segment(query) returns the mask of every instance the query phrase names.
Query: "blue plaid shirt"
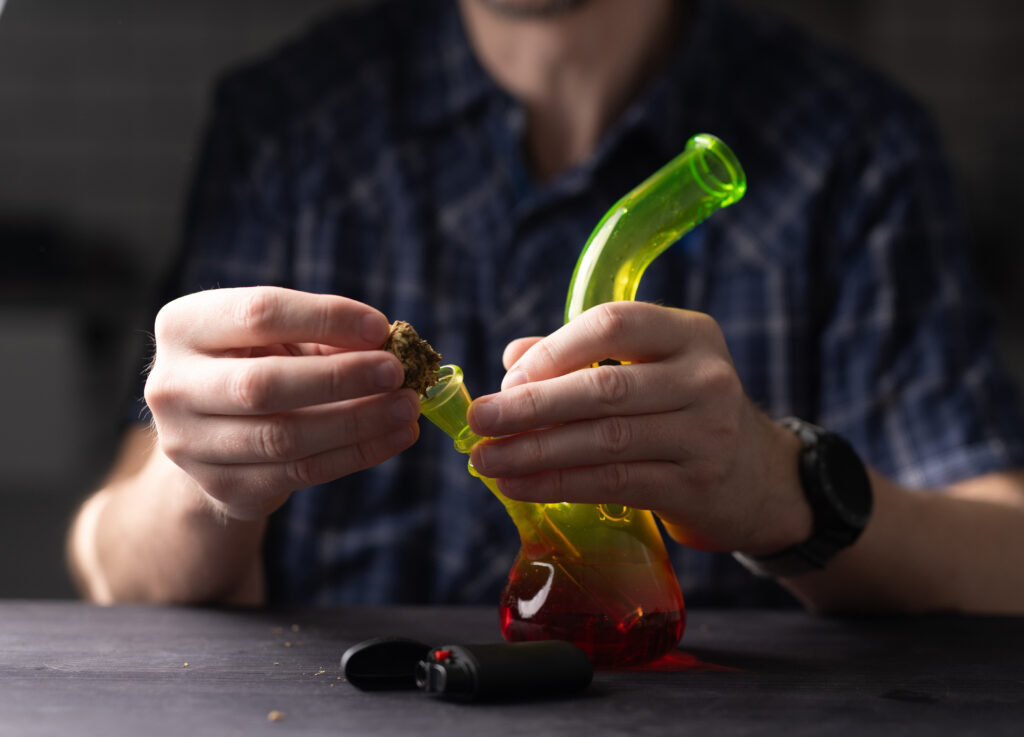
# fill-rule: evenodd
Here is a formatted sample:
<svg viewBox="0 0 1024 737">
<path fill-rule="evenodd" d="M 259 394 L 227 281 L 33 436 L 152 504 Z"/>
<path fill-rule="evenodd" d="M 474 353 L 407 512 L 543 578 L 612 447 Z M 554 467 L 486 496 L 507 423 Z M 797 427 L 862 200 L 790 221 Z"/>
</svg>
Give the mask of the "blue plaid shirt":
<svg viewBox="0 0 1024 737">
<path fill-rule="evenodd" d="M 637 298 L 704 311 L 718 319 L 749 397 L 772 416 L 797 415 L 841 433 L 882 473 L 911 486 L 937 485 L 1024 463 L 1024 424 L 995 360 L 992 340 L 967 263 L 961 223 L 931 125 L 921 110 L 883 80 L 771 19 L 746 16 L 718 1 L 698 2 L 679 51 L 661 77 L 642 90 L 586 162 L 548 183 L 535 180 L 521 154 L 524 111 L 487 76 L 473 56 L 454 2 L 389 2 L 332 17 L 264 62 L 232 73 L 220 84 L 191 202 L 182 257 L 172 292 L 260 284 L 347 295 L 414 324 L 451 362 L 461 365 L 475 396 L 499 389 L 502 347 L 514 337 L 549 333 L 560 325 L 570 274 L 591 228 L 615 200 L 680 151 L 689 135 L 707 130 L 732 146 L 748 174 L 748 195 L 686 236 L 648 269 Z M 501 505 L 465 469 L 465 460 L 441 431 L 426 425 L 417 446 L 373 469 L 296 493 L 271 519 L 265 549 L 270 600 L 322 604 L 402 602 L 496 602 L 519 541 Z M 727 555 L 698 553 L 667 543 L 690 604 L 760 605 L 792 601 L 773 583 L 755 579 Z"/>
</svg>

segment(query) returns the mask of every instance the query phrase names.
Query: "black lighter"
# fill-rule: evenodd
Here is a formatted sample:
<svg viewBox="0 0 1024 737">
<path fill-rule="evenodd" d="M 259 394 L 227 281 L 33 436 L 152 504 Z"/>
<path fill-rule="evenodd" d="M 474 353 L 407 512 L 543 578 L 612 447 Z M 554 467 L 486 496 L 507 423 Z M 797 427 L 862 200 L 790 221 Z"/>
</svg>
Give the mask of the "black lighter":
<svg viewBox="0 0 1024 737">
<path fill-rule="evenodd" d="M 467 645 L 448 645 L 432 649 L 416 666 L 415 677 L 417 686 L 427 693 L 465 699 L 493 699 L 563 695 L 586 688 L 592 680 L 592 666 L 582 651 L 570 642 L 553 641 Z"/>
<path fill-rule="evenodd" d="M 363 690 L 389 690 L 418 688 L 429 694 L 461 700 L 496 700 L 563 696 L 587 687 L 592 680 L 593 669 L 584 652 L 570 642 L 557 641 L 458 645 L 446 645 L 433 648 L 417 641 L 396 637 L 383 637 L 360 643 L 348 649 L 342 658 L 341 665 L 348 682 Z"/>
</svg>

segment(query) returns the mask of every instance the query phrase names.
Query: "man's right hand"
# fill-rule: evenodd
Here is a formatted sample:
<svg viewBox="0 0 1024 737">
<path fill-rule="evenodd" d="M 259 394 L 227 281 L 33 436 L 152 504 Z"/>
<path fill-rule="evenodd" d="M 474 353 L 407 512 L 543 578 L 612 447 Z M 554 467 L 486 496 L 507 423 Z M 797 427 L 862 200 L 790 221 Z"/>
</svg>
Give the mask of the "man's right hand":
<svg viewBox="0 0 1024 737">
<path fill-rule="evenodd" d="M 379 349 L 388 335 L 388 319 L 372 307 L 340 296 L 313 294 L 271 287 L 208 290 L 177 299 L 161 309 L 155 324 L 156 352 L 144 393 L 154 419 L 160 450 L 188 474 L 230 519 L 259 519 L 280 506 L 295 489 L 323 483 L 382 462 L 413 444 L 418 436 L 419 401 L 413 389 L 401 389 L 403 369 L 396 357 Z"/>
</svg>

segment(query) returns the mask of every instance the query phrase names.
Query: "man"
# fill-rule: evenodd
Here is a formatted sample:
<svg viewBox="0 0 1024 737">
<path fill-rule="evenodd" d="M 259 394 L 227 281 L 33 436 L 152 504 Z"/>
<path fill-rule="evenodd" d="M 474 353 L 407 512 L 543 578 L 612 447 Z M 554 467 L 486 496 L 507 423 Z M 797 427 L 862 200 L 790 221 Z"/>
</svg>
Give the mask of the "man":
<svg viewBox="0 0 1024 737">
<path fill-rule="evenodd" d="M 379 5 L 329 22 L 262 65 L 237 73 L 221 86 L 191 205 L 185 253 L 173 288 L 178 295 L 155 320 L 156 352 L 144 393 L 156 430 L 132 429 L 109 482 L 85 504 L 72 529 L 69 556 L 83 591 L 95 601 L 351 602 L 494 601 L 516 546 L 514 528 L 437 431 L 418 432 L 416 396 L 400 387 L 400 366 L 381 346 L 389 318 L 408 319 L 484 393 L 469 413 L 474 431 L 497 438 L 474 448 L 472 462 L 514 499 L 613 503 L 654 509 L 675 541 L 670 548 L 690 603 L 763 604 L 788 599 L 772 579 L 752 577 L 728 552 L 776 579 L 811 609 L 1024 611 L 1024 572 L 1007 562 L 1024 556 L 1024 423 L 999 370 L 967 270 L 946 175 L 924 116 L 888 85 L 770 20 L 746 18 L 723 3 L 601 0 L 463 0 Z M 637 302 L 603 305 L 540 340 L 558 324 L 568 277 L 588 230 L 614 200 L 679 151 L 690 134 L 717 133 L 735 149 L 750 178 L 749 196 L 684 238 L 650 267 Z M 857 451 L 805 424 L 785 426 L 775 420 L 791 414 L 845 436 Z M 577 371 L 608 356 L 630 363 Z"/>
</svg>

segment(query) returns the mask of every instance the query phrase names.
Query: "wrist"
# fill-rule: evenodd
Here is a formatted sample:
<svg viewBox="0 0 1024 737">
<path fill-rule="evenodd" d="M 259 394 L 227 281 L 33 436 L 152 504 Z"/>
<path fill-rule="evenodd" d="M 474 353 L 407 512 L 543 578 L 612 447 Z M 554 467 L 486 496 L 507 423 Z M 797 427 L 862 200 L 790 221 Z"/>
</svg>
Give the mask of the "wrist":
<svg viewBox="0 0 1024 737">
<path fill-rule="evenodd" d="M 797 465 L 799 482 L 812 516 L 812 531 L 806 539 L 772 554 L 760 555 L 736 552 L 739 561 L 759 575 L 783 577 L 821 569 L 840 551 L 854 544 L 866 527 L 872 511 L 873 501 L 872 485 L 866 469 L 854 450 L 844 439 L 819 427 L 795 418 L 785 418 L 778 423 L 793 433 L 802 443 Z"/>
<path fill-rule="evenodd" d="M 751 556 L 763 556 L 772 554 L 800 543 L 809 537 L 813 528 L 813 515 L 802 488 L 799 471 L 799 458 L 804 446 L 797 436 L 765 415 L 759 414 L 764 439 L 760 455 L 761 463 L 752 482 L 762 487 L 766 493 L 764 503 L 757 516 L 759 534 L 739 551 Z"/>
<path fill-rule="evenodd" d="M 197 481 L 158 448 L 156 448 L 142 469 L 137 480 L 132 483 L 132 490 L 145 490 L 145 499 L 159 512 L 173 519 L 191 524 L 215 523 L 223 527 L 229 517 L 226 507 L 204 491 Z"/>
<path fill-rule="evenodd" d="M 152 454 L 141 475 L 142 486 L 159 492 L 153 502 L 167 513 L 191 525 L 215 525 L 219 527 L 246 525 L 262 525 L 270 514 L 284 504 L 291 493 L 284 492 L 268 497 L 262 497 L 254 493 L 244 493 L 237 495 L 244 503 L 224 501 L 208 493 L 199 482 L 180 466 L 157 448 Z"/>
</svg>

